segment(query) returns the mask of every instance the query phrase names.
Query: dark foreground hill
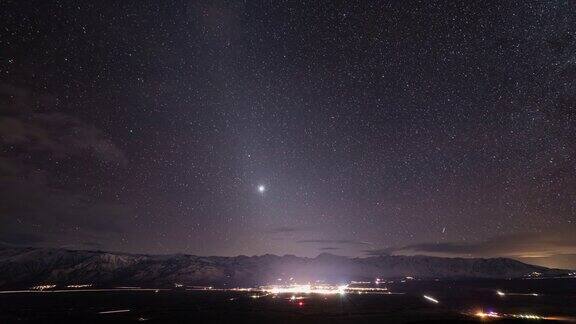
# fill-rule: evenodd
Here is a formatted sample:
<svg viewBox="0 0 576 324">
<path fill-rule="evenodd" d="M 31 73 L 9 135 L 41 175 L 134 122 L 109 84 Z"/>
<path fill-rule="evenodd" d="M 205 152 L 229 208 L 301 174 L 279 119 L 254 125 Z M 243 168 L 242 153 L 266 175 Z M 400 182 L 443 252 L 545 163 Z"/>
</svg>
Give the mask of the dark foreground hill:
<svg viewBox="0 0 576 324">
<path fill-rule="evenodd" d="M 283 256 L 274 255 L 225 257 L 208 257 L 178 254 L 172 255 L 145 255 L 91 251 L 78 251 L 59 249 L 21 248 L 0 248 L 0 288 L 19 288 L 42 284 L 57 284 L 61 285 L 90 283 L 97 286 L 129 285 L 163 287 L 180 283 L 185 285 L 246 286 L 275 283 L 281 278 L 285 281 L 292 277 L 299 281 L 325 280 L 331 282 L 346 282 L 352 280 L 374 280 L 374 278 L 398 278 L 408 276 L 425 279 L 444 278 L 462 279 L 467 278 L 518 278 L 527 276 L 536 272 L 543 276 L 562 276 L 568 271 L 551 269 L 525 264 L 515 260 L 502 258 L 487 259 L 444 258 L 421 256 L 384 256 L 361 258 L 351 258 L 326 254 L 322 254 L 315 258 L 306 258 L 289 255 Z"/>
</svg>

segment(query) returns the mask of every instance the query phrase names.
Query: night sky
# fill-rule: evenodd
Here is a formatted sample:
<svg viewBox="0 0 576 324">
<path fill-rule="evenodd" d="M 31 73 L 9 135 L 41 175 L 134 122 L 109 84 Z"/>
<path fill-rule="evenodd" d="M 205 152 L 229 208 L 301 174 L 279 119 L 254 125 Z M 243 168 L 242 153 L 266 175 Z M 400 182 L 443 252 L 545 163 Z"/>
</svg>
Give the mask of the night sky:
<svg viewBox="0 0 576 324">
<path fill-rule="evenodd" d="M 0 244 L 149 253 L 183 253 L 205 255 L 291 254 L 313 257 L 323 252 L 351 256 L 390 254 L 421 254 L 445 256 L 510 257 L 539 264 L 576 267 L 576 5 L 570 1 L 460 1 L 2 1 L 0 9 Z"/>
</svg>

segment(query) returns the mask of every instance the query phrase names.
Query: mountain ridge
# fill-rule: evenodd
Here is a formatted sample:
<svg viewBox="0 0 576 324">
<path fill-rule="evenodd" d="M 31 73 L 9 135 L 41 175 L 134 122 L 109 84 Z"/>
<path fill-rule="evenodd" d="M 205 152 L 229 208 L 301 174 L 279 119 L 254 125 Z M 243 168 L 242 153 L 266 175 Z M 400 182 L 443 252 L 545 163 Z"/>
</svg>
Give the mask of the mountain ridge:
<svg viewBox="0 0 576 324">
<path fill-rule="evenodd" d="M 314 258 L 300 257 L 292 255 L 281 256 L 270 254 L 251 256 L 224 257 L 220 256 L 200 256 L 185 254 L 154 255 L 99 251 L 58 249 L 59 248 L 32 248 L 0 247 L 0 288 L 20 288 L 43 284 L 92 284 L 96 286 L 134 285 L 160 287 L 172 286 L 176 283 L 187 285 L 209 285 L 225 287 L 250 286 L 277 283 L 279 278 L 285 281 L 292 277 L 301 282 L 320 280 L 331 282 L 346 282 L 352 280 L 366 280 L 371 281 L 375 278 L 401 278 L 409 276 L 425 279 L 464 279 L 481 278 L 488 279 L 521 278 L 537 273 L 541 276 L 560 276 L 568 274 L 568 270 L 554 269 L 530 265 L 508 258 L 446 258 L 426 256 L 376 256 L 351 258 L 327 253 L 323 253 Z"/>
</svg>

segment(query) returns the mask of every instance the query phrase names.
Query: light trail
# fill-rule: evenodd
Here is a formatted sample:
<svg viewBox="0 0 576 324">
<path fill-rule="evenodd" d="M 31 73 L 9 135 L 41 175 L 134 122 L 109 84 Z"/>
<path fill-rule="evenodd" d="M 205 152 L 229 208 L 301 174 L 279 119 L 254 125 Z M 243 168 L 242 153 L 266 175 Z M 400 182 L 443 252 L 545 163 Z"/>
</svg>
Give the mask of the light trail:
<svg viewBox="0 0 576 324">
<path fill-rule="evenodd" d="M 437 304 L 440 302 L 438 300 L 430 296 L 424 295 L 422 296 L 427 300 Z"/>
<path fill-rule="evenodd" d="M 76 288 L 74 289 L 81 288 L 88 288 L 92 287 L 92 284 L 77 284 L 75 285 L 67 285 L 66 288 Z"/>
<path fill-rule="evenodd" d="M 513 314 L 499 313 L 492 311 L 486 313 L 481 310 L 473 314 L 467 314 L 472 315 L 477 317 L 481 319 L 504 319 L 537 320 L 564 321 L 569 322 L 574 322 L 575 320 L 574 318 L 557 316 L 544 316 L 533 314 Z"/>
<path fill-rule="evenodd" d="M 123 310 L 118 310 L 102 311 L 97 314 L 110 314 L 123 313 L 130 312 L 130 309 L 121 309 Z"/>
<path fill-rule="evenodd" d="M 537 293 L 506 293 L 500 290 L 496 290 L 496 294 L 501 297 L 512 296 L 530 296 L 537 297 L 541 295 Z"/>
<path fill-rule="evenodd" d="M 163 290 L 165 291 L 169 289 L 139 288 L 112 288 L 110 289 L 77 289 L 65 290 L 61 289 L 57 290 L 18 290 L 4 291 L 0 291 L 0 294 L 8 294 L 31 293 L 40 294 L 59 293 L 68 293 L 91 292 L 105 292 L 128 291 L 154 291 L 154 292 Z"/>
</svg>

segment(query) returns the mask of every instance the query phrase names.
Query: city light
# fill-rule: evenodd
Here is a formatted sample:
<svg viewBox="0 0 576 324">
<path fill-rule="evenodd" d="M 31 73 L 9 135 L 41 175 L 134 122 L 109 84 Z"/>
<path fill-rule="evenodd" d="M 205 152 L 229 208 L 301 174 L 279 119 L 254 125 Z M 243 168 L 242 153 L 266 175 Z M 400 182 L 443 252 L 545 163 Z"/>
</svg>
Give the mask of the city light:
<svg viewBox="0 0 576 324">
<path fill-rule="evenodd" d="M 346 293 L 348 289 L 348 285 L 341 285 L 337 286 L 327 285 L 319 285 L 315 286 L 308 284 L 303 285 L 297 284 L 292 285 L 284 286 L 277 285 L 267 286 L 260 287 L 264 291 L 273 294 L 322 294 L 327 295 L 338 294 L 342 295 Z"/>
<path fill-rule="evenodd" d="M 34 286 L 29 289 L 33 290 L 37 290 L 42 291 L 48 289 L 52 289 L 56 287 L 56 285 L 54 284 L 43 284 L 45 285 L 40 285 Z"/>
<path fill-rule="evenodd" d="M 479 311 L 475 314 L 477 317 L 484 318 L 488 317 L 491 318 L 500 318 L 500 316 L 499 314 L 495 312 L 491 312 L 485 313 L 483 311 Z"/>
</svg>

